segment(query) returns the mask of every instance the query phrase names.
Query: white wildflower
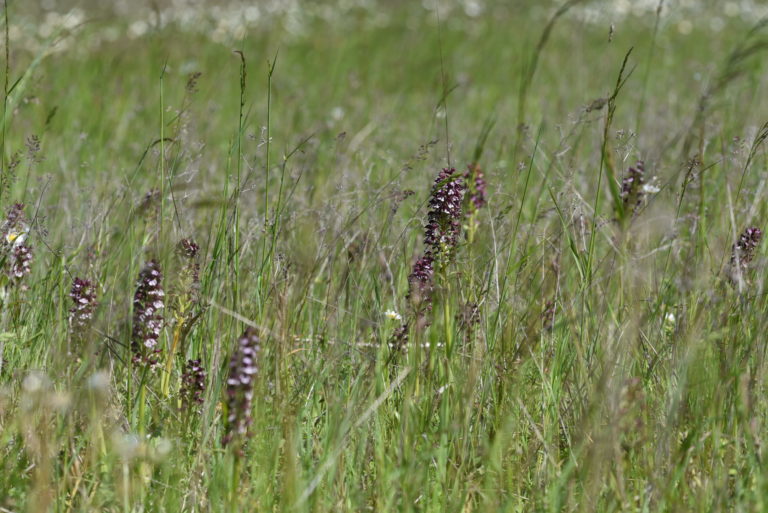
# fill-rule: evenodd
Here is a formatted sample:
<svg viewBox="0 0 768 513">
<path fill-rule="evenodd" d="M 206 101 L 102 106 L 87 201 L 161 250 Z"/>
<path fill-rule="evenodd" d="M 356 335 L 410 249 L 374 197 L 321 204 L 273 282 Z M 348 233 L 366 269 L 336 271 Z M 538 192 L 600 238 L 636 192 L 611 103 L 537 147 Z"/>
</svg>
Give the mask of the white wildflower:
<svg viewBox="0 0 768 513">
<path fill-rule="evenodd" d="M 650 184 L 643 184 L 642 189 L 643 193 L 650 194 L 654 194 L 658 193 L 661 189 L 657 186 L 653 184 L 649 183 Z"/>
<path fill-rule="evenodd" d="M 335 121 L 339 121 L 340 120 L 344 117 L 345 113 L 344 109 L 340 106 L 336 106 L 331 110 L 330 114 L 331 118 Z"/>
<path fill-rule="evenodd" d="M 11 247 L 15 247 L 19 246 L 23 244 L 27 238 L 29 231 L 29 226 L 25 225 L 21 225 L 15 229 L 10 229 L 5 235 L 5 240 L 7 245 Z"/>
<path fill-rule="evenodd" d="M 402 320 L 402 316 L 397 312 L 393 310 L 388 310 L 384 312 L 385 317 L 390 320 L 400 321 Z"/>
<path fill-rule="evenodd" d="M 662 327 L 663 331 L 668 334 L 672 334 L 676 328 L 676 317 L 674 313 L 669 312 L 663 317 Z"/>
</svg>

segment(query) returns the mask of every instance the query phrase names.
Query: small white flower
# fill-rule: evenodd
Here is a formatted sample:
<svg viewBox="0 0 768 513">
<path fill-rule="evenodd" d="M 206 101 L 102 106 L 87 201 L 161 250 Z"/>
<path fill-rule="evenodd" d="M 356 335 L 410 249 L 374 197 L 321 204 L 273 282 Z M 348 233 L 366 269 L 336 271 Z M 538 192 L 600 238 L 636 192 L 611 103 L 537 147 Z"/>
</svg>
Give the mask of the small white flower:
<svg viewBox="0 0 768 513">
<path fill-rule="evenodd" d="M 30 372 L 24 379 L 22 385 L 24 389 L 27 393 L 33 393 L 37 392 L 41 390 L 46 386 L 47 382 L 47 378 L 44 374 L 37 372 Z"/>
<path fill-rule="evenodd" d="M 674 313 L 670 312 L 666 314 L 665 318 L 665 322 L 668 324 L 675 324 L 676 320 Z"/>
<path fill-rule="evenodd" d="M 466 15 L 472 18 L 476 18 L 482 13 L 484 9 L 484 5 L 480 1 L 476 0 L 464 0 L 464 10 Z"/>
<path fill-rule="evenodd" d="M 99 371 L 89 377 L 87 381 L 87 385 L 89 389 L 96 391 L 103 392 L 107 392 L 109 388 L 110 382 L 110 377 L 108 373 L 104 371 Z"/>
<path fill-rule="evenodd" d="M 128 33 L 131 38 L 138 38 L 143 36 L 149 29 L 149 25 L 143 20 L 137 20 L 130 25 L 128 29 Z"/>
<path fill-rule="evenodd" d="M 402 320 L 402 316 L 397 312 L 393 310 L 388 310 L 384 312 L 385 317 L 388 319 L 398 321 Z"/>
<path fill-rule="evenodd" d="M 140 455 L 142 443 L 140 436 L 137 434 L 132 433 L 124 434 L 117 431 L 113 433 L 112 438 L 113 447 L 123 460 L 128 461 Z"/>
<path fill-rule="evenodd" d="M 644 184 L 642 188 L 642 191 L 647 194 L 654 194 L 658 193 L 661 189 L 657 186 L 653 184 Z"/>
<path fill-rule="evenodd" d="M 331 118 L 335 121 L 339 121 L 340 120 L 344 117 L 345 113 L 344 109 L 339 106 L 337 106 L 332 109 L 330 114 Z"/>
<path fill-rule="evenodd" d="M 165 438 L 161 437 L 154 440 L 154 450 L 152 455 L 156 461 L 160 461 L 169 455 L 172 449 L 172 442 Z"/>
<path fill-rule="evenodd" d="M 16 247 L 24 243 L 27 237 L 29 230 L 29 226 L 23 226 L 17 230 L 10 229 L 7 234 L 6 232 L 5 239 L 6 243 L 12 247 Z"/>
</svg>

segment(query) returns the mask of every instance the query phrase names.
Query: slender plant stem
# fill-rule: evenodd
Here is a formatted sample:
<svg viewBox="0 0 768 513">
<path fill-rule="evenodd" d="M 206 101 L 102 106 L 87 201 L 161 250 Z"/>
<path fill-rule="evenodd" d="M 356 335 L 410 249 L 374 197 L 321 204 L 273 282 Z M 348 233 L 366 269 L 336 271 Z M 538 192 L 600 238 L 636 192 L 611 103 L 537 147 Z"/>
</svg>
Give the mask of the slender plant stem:
<svg viewBox="0 0 768 513">
<path fill-rule="evenodd" d="M 160 90 L 160 162 L 161 188 L 160 192 L 161 196 L 161 205 L 159 219 L 158 254 L 160 249 L 159 244 L 164 238 L 164 220 L 166 192 L 165 169 L 165 126 L 164 113 L 165 109 L 164 104 L 164 79 L 167 63 L 165 63 L 161 71 L 159 88 Z"/>
<path fill-rule="evenodd" d="M 240 278 L 240 198 L 242 185 L 241 178 L 243 156 L 242 147 L 242 136 L 244 125 L 244 115 L 246 80 L 246 61 L 242 50 L 237 52 L 240 58 L 240 87 L 237 141 L 236 189 L 234 195 L 233 245 L 234 249 L 233 261 L 234 267 L 234 280 L 232 288 L 233 292 L 233 306 L 236 311 L 240 301 L 240 288 L 239 286 Z"/>
<path fill-rule="evenodd" d="M 6 167 L 6 125 L 10 78 L 10 48 L 8 4 L 10 0 L 4 0 L 4 27 L 5 31 L 4 35 L 5 45 L 5 69 L 4 86 L 2 136 L 0 140 L 0 208 L 2 208 L 2 201 L 4 192 L 8 185 L 7 181 L 9 180 L 8 171 Z"/>
</svg>

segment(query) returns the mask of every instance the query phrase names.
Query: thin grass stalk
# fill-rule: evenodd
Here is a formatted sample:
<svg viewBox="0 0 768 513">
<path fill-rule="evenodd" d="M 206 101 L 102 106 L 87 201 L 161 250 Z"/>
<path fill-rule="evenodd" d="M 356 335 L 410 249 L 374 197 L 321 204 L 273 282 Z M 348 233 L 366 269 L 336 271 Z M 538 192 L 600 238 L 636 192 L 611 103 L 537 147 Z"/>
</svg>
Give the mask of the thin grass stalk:
<svg viewBox="0 0 768 513">
<path fill-rule="evenodd" d="M 601 149 L 601 154 L 596 191 L 586 265 L 586 273 L 587 285 L 592 284 L 593 272 L 593 265 L 598 217 L 600 213 L 600 200 L 602 196 L 602 184 L 604 175 L 608 174 L 608 184 L 615 208 L 622 220 L 626 214 L 621 194 L 616 181 L 609 149 L 610 128 L 613 120 L 616 108 L 616 98 L 631 74 L 631 69 L 625 78 L 624 74 L 632 48 L 626 53 L 621 65 L 614 90 L 608 102 L 608 109 L 605 120 Z"/>
<path fill-rule="evenodd" d="M 164 79 L 167 63 L 162 67 L 159 79 L 160 109 L 160 169 L 161 181 L 160 194 L 159 235 L 157 239 L 157 250 L 159 255 L 161 255 L 160 248 L 161 241 L 164 240 L 164 223 L 165 203 L 166 191 L 165 168 L 165 144 L 164 87 Z"/>
<path fill-rule="evenodd" d="M 167 355 L 165 367 L 161 380 L 161 391 L 164 396 L 168 397 L 170 393 L 170 384 L 173 365 L 181 337 L 184 322 L 178 321 L 174 327 L 172 342 Z"/>
<path fill-rule="evenodd" d="M 141 379 L 139 384 L 138 415 L 138 432 L 142 439 L 146 432 L 146 379 L 148 370 L 147 370 L 146 365 L 143 370 Z"/>
<path fill-rule="evenodd" d="M 267 63 L 267 110 L 265 152 L 265 183 L 264 206 L 264 229 L 266 232 L 269 222 L 269 197 L 271 166 L 271 140 L 272 80 L 277 60 L 278 54 L 276 53 L 272 61 Z M 262 242 L 262 271 L 258 278 L 258 283 L 260 292 L 259 311 L 260 319 L 263 314 L 264 302 L 269 285 L 268 281 L 264 281 L 265 276 L 271 276 L 272 268 L 272 263 L 271 250 L 267 251 L 267 237 L 263 237 Z"/>
<path fill-rule="evenodd" d="M 437 23 L 438 49 L 440 61 L 440 67 L 442 90 L 441 99 L 437 106 L 442 105 L 444 112 L 444 126 L 445 140 L 447 167 L 451 168 L 451 157 L 449 131 L 449 117 L 447 99 L 450 92 L 448 88 L 445 70 L 443 51 L 442 34 L 442 26 L 439 11 L 440 0 L 435 0 L 435 14 Z"/>
<path fill-rule="evenodd" d="M 517 237 L 523 214 L 525 203 L 528 197 L 528 192 L 533 168 L 542 133 L 543 127 L 540 127 L 531 157 L 528 164 L 522 193 L 515 223 L 510 240 L 510 244 L 500 287 L 500 296 L 497 301 L 500 305 L 504 303 L 507 294 L 506 287 L 509 275 L 512 268 L 512 263 L 516 250 L 519 249 L 517 245 Z M 502 309 L 498 307 L 493 323 L 491 333 L 496 336 L 498 327 L 500 320 Z M 501 337 L 502 348 L 501 348 L 502 354 L 506 354 L 504 343 L 505 343 L 505 337 Z"/>
<path fill-rule="evenodd" d="M 10 0 L 4 0 L 3 6 L 4 12 L 4 31 L 5 53 L 5 71 L 4 84 L 2 138 L 0 141 L 0 209 L 2 209 L 2 202 L 4 190 L 8 179 L 6 168 L 6 125 L 9 91 L 10 65 L 10 50 L 9 21 L 8 4 Z"/>
<path fill-rule="evenodd" d="M 522 135 L 525 124 L 526 112 L 528 93 L 538 67 L 539 59 L 550 37 L 555 25 L 559 19 L 567 13 L 571 8 L 586 0 L 568 0 L 557 9 L 550 19 L 542 32 L 535 48 L 532 54 L 529 62 L 525 63 L 522 71 L 518 95 L 517 112 L 517 120 L 518 134 L 513 154 L 516 157 L 522 142 Z"/>
<path fill-rule="evenodd" d="M 642 123 L 642 115 L 645 110 L 647 89 L 651 73 L 653 68 L 652 64 L 654 59 L 656 50 L 658 33 L 659 29 L 661 16 L 664 6 L 664 0 L 659 0 L 655 15 L 655 19 L 648 54 L 641 92 L 636 115 L 636 120 L 635 133 L 640 134 Z"/>
<path fill-rule="evenodd" d="M 231 451 L 232 457 L 231 473 L 232 471 L 228 497 L 229 511 L 238 511 L 238 493 L 240 485 L 240 474 L 242 470 L 242 462 L 240 454 L 239 450 Z"/>
<path fill-rule="evenodd" d="M 246 63 L 243 51 L 236 51 L 240 59 L 240 71 L 238 119 L 237 146 L 236 185 L 234 196 L 234 219 L 233 224 L 234 252 L 233 257 L 235 278 L 232 285 L 233 291 L 233 307 L 236 311 L 240 303 L 240 210 L 240 198 L 242 185 L 241 178 L 241 173 L 243 156 L 242 147 L 242 135 L 244 128 L 244 115 L 246 80 Z"/>
</svg>

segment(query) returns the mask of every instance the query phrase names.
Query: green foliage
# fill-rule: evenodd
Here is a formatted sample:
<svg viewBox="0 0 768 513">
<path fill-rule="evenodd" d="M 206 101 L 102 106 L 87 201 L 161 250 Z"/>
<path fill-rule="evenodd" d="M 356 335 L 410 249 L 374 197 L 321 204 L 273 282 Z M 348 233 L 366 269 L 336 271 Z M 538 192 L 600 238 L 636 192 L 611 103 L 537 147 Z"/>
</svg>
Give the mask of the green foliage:
<svg viewBox="0 0 768 513">
<path fill-rule="evenodd" d="M 539 3 L 457 2 L 327 2 L 220 35 L 155 21 L 142 25 L 97 3 L 84 24 L 65 23 L 32 41 L 20 36 L 54 18 L 10 1 L 0 197 L 3 216 L 12 203 L 24 202 L 34 260 L 22 282 L 0 277 L 0 508 L 4 511 L 552 511 L 763 511 L 768 490 L 763 441 L 767 421 L 765 247 L 735 245 L 747 227 L 765 229 L 766 29 L 702 4 L 695 15 L 662 9 L 608 23 L 583 21 L 595 2 L 568 1 L 550 10 Z M 434 176 L 445 166 L 463 173 L 477 163 L 487 183 L 487 202 L 464 221 L 458 246 L 433 274 L 428 306 L 408 292 L 413 263 L 424 251 L 423 230 Z M 138 272 L 153 258 L 162 270 L 165 299 L 157 365 L 135 360 L 132 344 Z M 70 290 L 75 276 L 96 284 L 95 314 L 72 324 Z M 622 197 L 623 174 L 639 160 L 645 161 L 644 190 Z M 230 437 L 228 416 L 243 403 L 248 433 Z M 259 360 L 254 366 L 234 349 L 247 328 Z M 245 387 L 230 387 L 234 367 Z M 171 15 L 158 8 L 149 21 Z M 245 399 L 253 375 L 253 401 Z"/>
</svg>

